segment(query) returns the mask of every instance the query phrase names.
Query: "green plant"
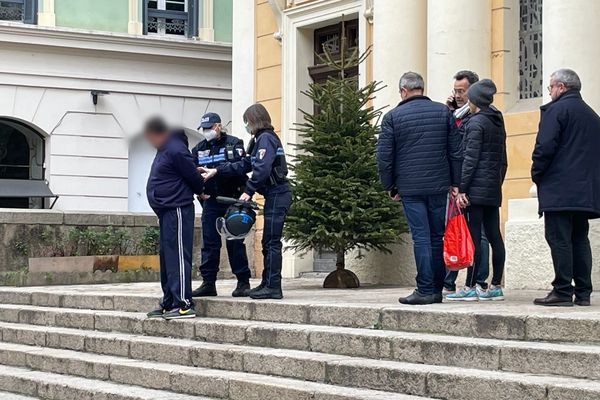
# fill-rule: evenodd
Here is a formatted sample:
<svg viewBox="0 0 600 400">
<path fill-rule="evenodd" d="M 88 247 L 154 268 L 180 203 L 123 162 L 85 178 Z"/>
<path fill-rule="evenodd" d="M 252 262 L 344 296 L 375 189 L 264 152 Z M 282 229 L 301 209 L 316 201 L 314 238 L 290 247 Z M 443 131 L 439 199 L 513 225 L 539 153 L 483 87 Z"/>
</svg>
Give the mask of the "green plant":
<svg viewBox="0 0 600 400">
<path fill-rule="evenodd" d="M 138 247 L 141 254 L 149 255 L 153 255 L 158 254 L 159 250 L 159 229 L 156 227 L 150 227 L 148 226 L 144 228 Z"/>
<path fill-rule="evenodd" d="M 29 245 L 26 241 L 22 240 L 15 239 L 14 241 L 13 239 L 12 247 L 15 253 L 16 254 L 22 256 L 28 256 L 29 252 Z"/>
</svg>

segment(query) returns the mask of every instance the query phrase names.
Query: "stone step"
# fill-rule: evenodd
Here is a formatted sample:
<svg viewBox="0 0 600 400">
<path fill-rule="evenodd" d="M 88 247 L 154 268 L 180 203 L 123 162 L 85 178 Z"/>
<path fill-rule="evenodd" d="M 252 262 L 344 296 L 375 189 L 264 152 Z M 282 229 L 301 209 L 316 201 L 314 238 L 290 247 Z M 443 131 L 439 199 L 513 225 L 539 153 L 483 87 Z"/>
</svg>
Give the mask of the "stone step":
<svg viewBox="0 0 600 400">
<path fill-rule="evenodd" d="M 207 396 L 215 398 L 236 400 L 257 399 L 270 399 L 303 400 L 307 399 L 348 400 L 423 400 L 423 398 L 400 394 L 364 389 L 357 389 L 334 385 L 310 382 L 232 371 L 226 371 L 153 362 L 114 356 L 100 355 L 74 351 L 4 343 L 0 343 L 0 363 L 16 367 L 32 369 L 46 372 L 85 377 L 103 381 L 111 381 L 115 383 L 196 396 Z M 424 377 L 415 382 L 406 382 L 401 386 L 407 392 L 424 392 Z"/>
<path fill-rule="evenodd" d="M 147 319 L 144 314 L 113 311 L 99 311 L 18 305 L 0 305 L 0 321 L 11 323 L 48 326 L 60 328 L 77 328 L 72 330 L 55 330 L 45 328 L 40 332 L 35 330 L 35 326 L 3 324 L 0 328 L 4 341 L 21 342 L 38 345 L 48 345 L 62 340 L 80 346 L 92 332 L 80 331 L 113 331 L 133 335 L 142 335 L 158 337 L 174 337 L 196 341 L 291 350 L 438 365 L 532 373 L 553 374 L 585 378 L 600 378 L 600 348 L 595 345 L 584 345 L 498 340 L 406 332 L 395 332 L 341 327 L 202 318 L 191 320 L 167 321 L 160 319 Z M 129 344 L 124 340 L 116 339 L 125 350 L 118 355 L 126 355 Z M 81 347 L 66 347 L 81 350 Z"/>
<path fill-rule="evenodd" d="M 0 399 L 7 400 L 32 399 L 30 398 L 16 395 L 21 394 L 35 398 L 50 400 L 63 400 L 67 399 L 78 400 L 94 400 L 98 399 L 123 400 L 212 400 L 208 398 L 177 394 L 164 391 L 124 385 L 103 381 L 63 375 L 58 374 L 8 366 L 0 365 L 0 390 L 15 393 L 5 397 L 0 392 Z"/>
<path fill-rule="evenodd" d="M 251 336 L 263 340 L 263 344 L 245 341 L 238 344 L 219 343 L 223 340 L 219 335 L 201 338 L 210 342 L 186 339 L 173 340 L 165 337 L 141 336 L 130 334 L 0 322 L 0 339 L 5 342 L 49 347 L 136 358 L 145 360 L 218 369 L 235 370 L 326 382 L 326 368 L 335 368 L 337 361 L 356 361 L 357 357 L 424 364 L 452 366 L 477 369 L 567 376 L 579 378 L 600 379 L 600 347 L 593 345 L 581 345 L 535 342 L 522 342 L 443 336 L 445 335 L 373 331 L 350 328 L 286 325 L 287 334 L 276 342 L 279 348 L 272 347 L 267 335 Z M 158 321 L 163 323 L 165 332 L 174 322 Z M 307 345 L 297 350 L 290 350 L 302 342 Z M 297 340 L 302 333 L 309 337 L 301 341 Z M 257 322 L 246 328 L 258 329 Z M 196 327 L 207 320 L 197 320 Z M 247 321 L 233 321 L 245 325 Z M 353 383 L 343 383 L 349 386 Z"/>
<path fill-rule="evenodd" d="M 415 396 L 452 400 L 478 400 L 484 398 L 492 398 L 500 400 L 531 400 L 600 399 L 600 382 L 562 377 L 485 371 L 468 369 L 366 360 L 361 363 L 338 361 L 339 368 L 328 377 L 332 384 L 315 383 L 255 374 L 190 367 L 72 351 L 13 344 L 0 343 L 1 362 L 12 366 L 33 369 L 45 372 L 82 376 L 96 380 L 108 380 L 117 383 L 186 394 L 236 400 L 276 398 L 290 400 L 321 399 L 336 400 L 364 399 L 375 400 L 416 400 Z M 362 387 L 372 387 L 373 390 L 348 388 L 334 385 L 341 379 Z M 378 391 L 384 387 L 388 392 Z"/>
<path fill-rule="evenodd" d="M 569 311 L 559 310 L 550 313 L 541 309 L 505 310 L 501 304 L 490 304 L 484 309 L 475 311 L 468 305 L 448 305 L 444 304 L 424 307 L 363 304 L 343 305 L 328 303 L 289 301 L 256 301 L 220 297 L 196 300 L 197 315 L 206 317 L 303 324 L 366 328 L 396 331 L 435 333 L 457 336 L 518 340 L 562 342 L 600 343 L 600 312 L 581 312 L 576 308 Z M 139 312 L 155 308 L 158 301 L 159 296 L 112 294 L 102 292 L 65 292 L 36 288 L 0 288 L 0 304 L 34 305 L 48 307 Z"/>
<path fill-rule="evenodd" d="M 5 400 L 35 400 L 40 398 L 35 398 L 27 396 L 24 396 L 12 393 L 6 392 L 0 392 L 0 399 Z"/>
</svg>

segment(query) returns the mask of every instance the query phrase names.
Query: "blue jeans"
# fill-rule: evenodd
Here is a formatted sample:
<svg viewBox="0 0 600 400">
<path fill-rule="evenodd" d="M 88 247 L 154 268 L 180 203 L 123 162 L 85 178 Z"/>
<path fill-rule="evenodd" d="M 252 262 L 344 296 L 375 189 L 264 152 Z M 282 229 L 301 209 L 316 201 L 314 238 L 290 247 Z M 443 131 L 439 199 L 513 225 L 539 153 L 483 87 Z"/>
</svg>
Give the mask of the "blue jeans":
<svg viewBox="0 0 600 400">
<path fill-rule="evenodd" d="M 487 280 L 489 276 L 489 258 L 490 254 L 489 247 L 489 242 L 485 234 L 485 231 L 482 227 L 481 254 L 479 261 L 478 259 L 477 279 L 477 283 L 483 288 L 487 288 Z M 456 280 L 458 276 L 458 271 L 447 271 L 446 277 L 444 283 L 444 288 L 452 291 L 456 290 Z"/>
<path fill-rule="evenodd" d="M 216 228 L 216 222 L 218 218 L 224 216 L 229 206 L 219 203 L 212 197 L 202 202 L 203 211 L 202 222 L 203 246 L 201 250 L 201 259 L 200 272 L 204 281 L 209 282 L 215 282 L 219 271 L 222 242 L 221 237 Z M 246 250 L 243 239 L 239 240 L 227 240 L 226 245 L 229 261 L 232 271 L 239 281 L 247 282 L 251 277 Z"/>
<path fill-rule="evenodd" d="M 442 292 L 446 271 L 443 259 L 443 240 L 445 229 L 445 217 L 447 201 L 447 194 L 423 196 L 402 196 L 402 202 L 406 218 L 412 235 L 417 273 L 416 282 L 419 293 L 426 295 Z"/>
</svg>

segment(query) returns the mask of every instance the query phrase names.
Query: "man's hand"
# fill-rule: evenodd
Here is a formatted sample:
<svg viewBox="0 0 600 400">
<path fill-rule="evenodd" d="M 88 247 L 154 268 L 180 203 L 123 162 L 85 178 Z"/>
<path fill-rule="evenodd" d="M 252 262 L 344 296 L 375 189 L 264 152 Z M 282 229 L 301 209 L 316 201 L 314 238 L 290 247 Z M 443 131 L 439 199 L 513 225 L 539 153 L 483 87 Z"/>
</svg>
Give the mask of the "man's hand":
<svg viewBox="0 0 600 400">
<path fill-rule="evenodd" d="M 455 109 L 455 98 L 453 94 L 451 94 L 447 99 L 446 104 L 453 112 Z"/>
<path fill-rule="evenodd" d="M 246 193 L 244 193 L 240 196 L 239 200 L 242 201 L 250 201 L 252 197 L 253 196 L 251 196 Z"/>
<path fill-rule="evenodd" d="M 202 194 L 198 196 L 199 201 L 200 200 L 204 200 L 203 201 L 208 199 L 212 196 L 208 195 L 207 195 L 203 193 Z"/>
<path fill-rule="evenodd" d="M 459 193 L 457 197 L 458 203 L 461 208 L 466 208 L 470 203 L 468 198 L 466 194 L 464 193 Z"/>
<path fill-rule="evenodd" d="M 389 191 L 388 194 L 392 200 L 397 202 L 401 201 L 401 198 L 397 190 L 392 190 L 394 191 Z"/>
<path fill-rule="evenodd" d="M 198 171 L 201 175 L 204 180 L 207 181 L 217 175 L 217 169 L 213 169 L 204 167 L 198 167 L 197 169 Z"/>
<path fill-rule="evenodd" d="M 459 194 L 459 188 L 454 186 L 453 186 L 449 188 L 449 192 L 451 196 L 456 198 Z"/>
</svg>

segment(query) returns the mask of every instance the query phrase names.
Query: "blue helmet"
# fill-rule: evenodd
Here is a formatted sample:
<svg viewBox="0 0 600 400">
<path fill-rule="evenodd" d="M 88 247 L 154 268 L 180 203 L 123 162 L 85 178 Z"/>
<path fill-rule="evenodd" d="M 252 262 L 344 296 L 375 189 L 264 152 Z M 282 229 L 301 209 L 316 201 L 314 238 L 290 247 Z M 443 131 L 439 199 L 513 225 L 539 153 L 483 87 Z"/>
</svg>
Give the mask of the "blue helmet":
<svg viewBox="0 0 600 400">
<path fill-rule="evenodd" d="M 218 197 L 217 201 L 227 204 L 231 204 L 224 217 L 218 218 L 216 222 L 216 226 L 217 230 L 221 235 L 225 236 L 227 240 L 237 240 L 245 238 L 250 232 L 256 220 L 256 214 L 255 210 L 259 208 L 255 202 L 244 202 L 233 199 Z"/>
</svg>

